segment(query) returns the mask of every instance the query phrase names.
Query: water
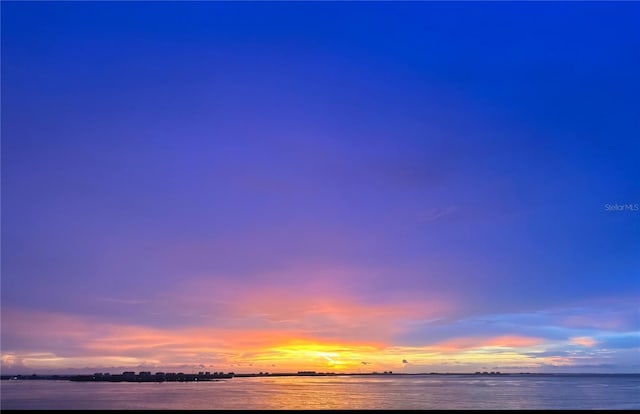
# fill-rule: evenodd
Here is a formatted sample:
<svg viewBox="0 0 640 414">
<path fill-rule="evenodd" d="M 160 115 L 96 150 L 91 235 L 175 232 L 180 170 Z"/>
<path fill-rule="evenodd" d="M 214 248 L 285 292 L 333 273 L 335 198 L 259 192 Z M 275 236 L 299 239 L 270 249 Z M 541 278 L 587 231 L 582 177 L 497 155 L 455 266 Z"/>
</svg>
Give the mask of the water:
<svg viewBox="0 0 640 414">
<path fill-rule="evenodd" d="M 0 409 L 7 409 L 640 409 L 640 375 L 506 375 L 502 376 L 442 375 L 395 376 L 282 377 L 250 377 L 211 382 L 130 383 L 76 382 L 61 380 L 0 380 Z"/>
</svg>

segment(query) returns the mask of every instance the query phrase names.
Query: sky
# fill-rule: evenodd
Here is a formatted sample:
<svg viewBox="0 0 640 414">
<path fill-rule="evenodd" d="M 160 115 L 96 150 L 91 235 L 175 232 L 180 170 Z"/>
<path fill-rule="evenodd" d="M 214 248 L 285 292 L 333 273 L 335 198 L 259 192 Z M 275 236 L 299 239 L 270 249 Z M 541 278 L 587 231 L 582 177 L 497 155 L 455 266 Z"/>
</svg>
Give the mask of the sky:
<svg viewBox="0 0 640 414">
<path fill-rule="evenodd" d="M 640 372 L 640 2 L 17 2 L 1 3 L 1 371 L 5 374 L 138 371 L 325 372 L 613 372 Z"/>
</svg>

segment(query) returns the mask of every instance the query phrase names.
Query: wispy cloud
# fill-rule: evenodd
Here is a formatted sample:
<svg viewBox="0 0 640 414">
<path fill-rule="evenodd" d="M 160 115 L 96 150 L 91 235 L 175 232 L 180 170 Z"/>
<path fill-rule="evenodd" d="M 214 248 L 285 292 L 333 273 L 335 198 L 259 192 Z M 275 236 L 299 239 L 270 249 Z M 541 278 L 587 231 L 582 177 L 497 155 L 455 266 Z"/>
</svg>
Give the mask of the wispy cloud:
<svg viewBox="0 0 640 414">
<path fill-rule="evenodd" d="M 597 344 L 596 340 L 590 337 L 573 337 L 570 339 L 570 343 L 587 347 L 592 347 Z"/>
<path fill-rule="evenodd" d="M 452 205 L 452 206 L 433 208 L 431 208 L 424 210 L 419 214 L 418 219 L 422 222 L 433 222 L 442 219 L 455 213 L 459 210 L 459 206 Z"/>
</svg>

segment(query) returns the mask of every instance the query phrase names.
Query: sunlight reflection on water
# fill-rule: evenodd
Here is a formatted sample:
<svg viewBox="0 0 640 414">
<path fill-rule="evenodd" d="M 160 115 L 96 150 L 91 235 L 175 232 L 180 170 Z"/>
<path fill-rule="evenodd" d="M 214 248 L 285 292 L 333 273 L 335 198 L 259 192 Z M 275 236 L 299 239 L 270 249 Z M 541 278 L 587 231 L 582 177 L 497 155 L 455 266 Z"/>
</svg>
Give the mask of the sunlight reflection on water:
<svg viewBox="0 0 640 414">
<path fill-rule="evenodd" d="M 489 378 L 464 375 L 391 376 L 275 377 L 237 378 L 225 381 L 192 383 L 100 383 L 42 380 L 1 381 L 1 409 L 7 409 L 592 409 L 596 408 L 623 409 L 640 409 L 640 375 L 611 376 L 531 376 L 509 375 Z"/>
</svg>

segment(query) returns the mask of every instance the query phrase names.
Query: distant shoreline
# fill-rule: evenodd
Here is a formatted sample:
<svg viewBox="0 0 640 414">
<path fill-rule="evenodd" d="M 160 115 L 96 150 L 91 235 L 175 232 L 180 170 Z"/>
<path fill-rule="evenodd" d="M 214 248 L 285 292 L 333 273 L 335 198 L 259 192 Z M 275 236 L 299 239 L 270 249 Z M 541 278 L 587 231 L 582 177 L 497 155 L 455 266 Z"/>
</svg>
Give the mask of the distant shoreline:
<svg viewBox="0 0 640 414">
<path fill-rule="evenodd" d="M 271 377 L 311 377 L 342 376 L 463 376 L 483 377 L 524 376 L 634 376 L 640 376 L 640 373 L 539 373 L 523 372 L 515 373 L 493 372 L 470 372 L 466 373 L 436 372 L 413 373 L 391 372 L 369 372 L 365 373 L 357 372 L 343 373 L 302 371 L 295 372 L 271 373 L 267 372 L 255 373 L 200 373 L 196 374 L 172 373 L 160 373 L 152 374 L 142 371 L 142 375 L 129 372 L 118 374 L 103 373 L 99 374 L 59 374 L 41 375 L 35 374 L 1 375 L 0 380 L 62 380 L 88 382 L 182 382 L 215 381 L 236 378 Z"/>
</svg>

